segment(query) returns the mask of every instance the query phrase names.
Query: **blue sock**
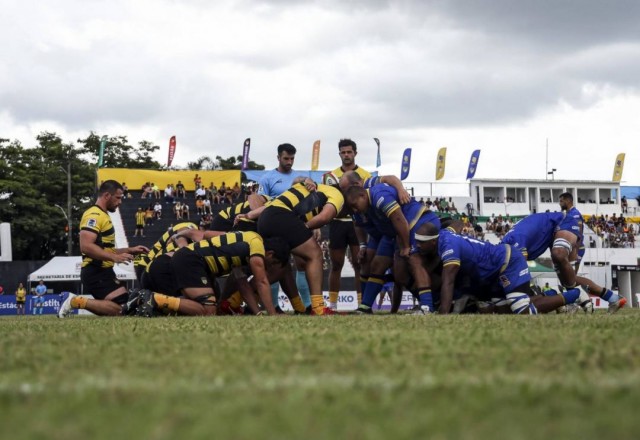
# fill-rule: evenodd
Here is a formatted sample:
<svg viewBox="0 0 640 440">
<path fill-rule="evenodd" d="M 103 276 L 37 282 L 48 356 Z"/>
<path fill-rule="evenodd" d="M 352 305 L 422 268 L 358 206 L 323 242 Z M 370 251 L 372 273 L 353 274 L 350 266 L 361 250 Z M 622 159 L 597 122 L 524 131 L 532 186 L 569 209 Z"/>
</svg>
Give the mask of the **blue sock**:
<svg viewBox="0 0 640 440">
<path fill-rule="evenodd" d="M 615 302 L 619 300 L 620 299 L 619 295 L 618 295 L 614 293 L 610 290 L 605 288 L 605 292 L 601 295 L 601 298 L 608 302 Z"/>
<path fill-rule="evenodd" d="M 271 289 L 272 299 L 274 307 L 279 307 L 279 283 L 277 282 L 272 284 L 271 285 Z"/>
<path fill-rule="evenodd" d="M 580 295 L 580 291 L 579 288 L 572 288 L 560 294 L 564 297 L 565 303 L 566 304 L 570 304 L 575 303 Z"/>
<path fill-rule="evenodd" d="M 303 271 L 296 271 L 296 283 L 300 296 L 305 307 L 311 306 L 310 288 L 309 287 L 305 272 Z"/>
<path fill-rule="evenodd" d="M 384 282 L 384 275 L 371 275 L 368 279 L 365 286 L 363 291 L 362 304 L 371 308 L 374 303 L 376 298 L 382 289 Z"/>
<path fill-rule="evenodd" d="M 421 307 L 422 306 L 428 306 L 431 311 L 433 311 L 433 308 L 434 310 L 432 293 L 430 288 L 418 288 L 418 295 Z"/>
</svg>

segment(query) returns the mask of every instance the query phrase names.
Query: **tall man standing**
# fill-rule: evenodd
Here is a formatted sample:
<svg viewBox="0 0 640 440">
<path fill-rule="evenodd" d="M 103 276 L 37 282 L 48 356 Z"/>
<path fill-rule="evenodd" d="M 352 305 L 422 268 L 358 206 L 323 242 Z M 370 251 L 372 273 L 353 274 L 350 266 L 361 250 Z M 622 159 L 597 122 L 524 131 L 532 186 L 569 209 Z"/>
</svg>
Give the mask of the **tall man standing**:
<svg viewBox="0 0 640 440">
<path fill-rule="evenodd" d="M 358 306 L 361 302 L 362 292 L 360 278 L 360 264 L 357 258 L 359 251 L 359 243 L 349 208 L 345 205 L 341 212 L 329 223 L 329 252 L 331 263 L 331 270 L 329 276 L 329 305 L 331 309 L 337 310 L 338 297 L 341 283 L 341 274 L 345 259 L 346 249 L 349 248 L 352 257 L 351 262 L 356 275 L 355 283 L 358 299 Z M 357 145 L 352 139 L 341 139 L 338 144 L 339 156 L 341 160 L 341 166 L 333 170 L 331 174 L 340 179 L 346 171 L 354 171 L 363 181 L 371 177 L 370 173 L 358 166 L 354 161 L 357 154 Z"/>
<path fill-rule="evenodd" d="M 300 174 L 292 169 L 297 151 L 295 147 L 287 142 L 278 146 L 277 151 L 278 167 L 266 173 L 259 182 L 259 187 L 258 194 L 267 196 L 274 198 L 279 196 L 293 186 L 294 179 L 302 174 Z M 303 270 L 296 270 L 296 283 L 304 305 L 307 307 L 311 306 L 310 289 L 305 274 Z M 271 285 L 273 305 L 277 307 L 279 303 L 278 298 L 279 288 L 277 283 Z M 296 262 L 296 267 L 301 267 L 300 262 Z"/>
<path fill-rule="evenodd" d="M 85 211 L 80 222 L 80 248 L 83 256 L 81 271 L 81 280 L 84 291 L 93 295 L 94 299 L 90 299 L 79 295 L 70 294 L 60 308 L 58 316 L 63 319 L 74 309 L 85 309 L 97 315 L 108 316 L 114 316 L 121 315 L 128 298 L 126 287 L 116 278 L 113 264 L 133 262 L 134 255 L 149 252 L 148 248 L 141 245 L 119 249 L 115 247 L 115 231 L 108 212 L 115 212 L 122 202 L 123 194 L 123 188 L 117 181 L 107 180 L 101 184 L 95 204 Z"/>
</svg>

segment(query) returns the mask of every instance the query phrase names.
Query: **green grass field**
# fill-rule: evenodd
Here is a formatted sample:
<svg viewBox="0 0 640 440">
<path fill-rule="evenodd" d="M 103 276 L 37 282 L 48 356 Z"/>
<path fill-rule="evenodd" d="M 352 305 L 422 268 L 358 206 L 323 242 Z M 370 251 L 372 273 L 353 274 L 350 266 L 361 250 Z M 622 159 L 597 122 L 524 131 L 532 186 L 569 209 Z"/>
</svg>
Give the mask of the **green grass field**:
<svg viewBox="0 0 640 440">
<path fill-rule="evenodd" d="M 638 438 L 640 430 L 640 311 L 623 309 L 618 315 L 552 315 L 532 317 L 494 316 L 391 316 L 160 318 L 155 319 L 74 317 L 63 321 L 50 316 L 0 319 L 1 346 L 0 375 L 0 434 L 2 438 L 119 439 L 231 438 L 235 439 L 330 438 L 368 439 L 409 438 L 501 439 Z"/>
</svg>

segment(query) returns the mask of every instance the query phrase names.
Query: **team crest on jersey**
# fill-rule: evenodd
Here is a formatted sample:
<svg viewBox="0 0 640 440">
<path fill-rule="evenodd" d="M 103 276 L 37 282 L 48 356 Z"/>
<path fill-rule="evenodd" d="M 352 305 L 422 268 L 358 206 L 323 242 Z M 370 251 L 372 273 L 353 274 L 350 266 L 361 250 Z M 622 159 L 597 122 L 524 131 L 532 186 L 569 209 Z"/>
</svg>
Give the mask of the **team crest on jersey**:
<svg viewBox="0 0 640 440">
<path fill-rule="evenodd" d="M 503 288 L 505 288 L 511 284 L 507 276 L 503 275 L 501 275 L 499 279 L 500 279 L 500 282 Z"/>
<path fill-rule="evenodd" d="M 87 225 L 88 227 L 95 228 L 97 225 L 97 219 L 93 218 L 89 219 L 88 218 Z"/>
<path fill-rule="evenodd" d="M 208 280 L 207 279 L 206 277 L 201 277 L 201 281 L 203 285 L 206 285 Z"/>
</svg>

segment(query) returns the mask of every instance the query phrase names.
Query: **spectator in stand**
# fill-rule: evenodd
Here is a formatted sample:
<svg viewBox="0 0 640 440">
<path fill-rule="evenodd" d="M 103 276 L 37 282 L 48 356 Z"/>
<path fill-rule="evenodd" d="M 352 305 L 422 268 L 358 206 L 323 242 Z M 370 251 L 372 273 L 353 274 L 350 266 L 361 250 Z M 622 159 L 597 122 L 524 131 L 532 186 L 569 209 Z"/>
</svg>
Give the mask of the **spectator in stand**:
<svg viewBox="0 0 640 440">
<path fill-rule="evenodd" d="M 123 192 L 123 199 L 131 198 L 129 192 L 128 187 L 125 182 L 122 182 Z"/>
<path fill-rule="evenodd" d="M 203 197 L 198 196 L 196 199 L 196 211 L 197 215 L 204 215 L 204 202 L 202 198 Z"/>
<path fill-rule="evenodd" d="M 206 191 L 204 187 L 205 186 L 199 185 L 201 186 L 198 186 L 195 192 L 195 196 L 196 200 L 198 198 L 204 199 L 206 196 Z"/>
<path fill-rule="evenodd" d="M 167 184 L 167 186 L 164 191 L 164 198 L 165 204 L 173 204 L 175 203 L 174 194 L 174 189 L 172 184 Z"/>
<path fill-rule="evenodd" d="M 142 191 L 141 198 L 145 199 L 147 198 L 151 199 L 152 198 L 153 190 L 151 184 L 148 182 L 146 182 L 142 187 Z"/>
<path fill-rule="evenodd" d="M 33 315 L 36 315 L 38 310 L 40 315 L 42 315 L 45 300 L 44 296 L 47 292 L 47 288 L 43 280 L 40 280 L 38 284 L 35 289 L 35 295 L 33 299 Z"/>
<path fill-rule="evenodd" d="M 176 220 L 180 220 L 183 218 L 182 211 L 182 204 L 180 201 L 176 201 L 178 202 L 174 205 L 174 212 L 176 216 Z"/>
<path fill-rule="evenodd" d="M 628 203 L 626 197 L 627 196 L 623 196 L 621 200 L 621 205 L 623 214 L 624 213 L 628 213 Z"/>
<path fill-rule="evenodd" d="M 20 282 L 15 294 L 16 298 L 16 314 L 25 316 L 25 310 L 26 296 L 27 292 L 25 286 Z"/>
<path fill-rule="evenodd" d="M 219 198 L 218 189 L 215 183 L 211 182 L 209 188 L 208 188 L 212 204 L 216 204 L 219 203 Z"/>
<path fill-rule="evenodd" d="M 205 198 L 204 200 L 203 198 L 203 208 L 204 214 L 212 214 L 211 203 L 210 199 L 209 198 Z"/>
<path fill-rule="evenodd" d="M 222 199 L 226 196 L 227 188 L 225 182 L 223 181 L 219 189 L 218 188 L 218 192 L 220 199 Z"/>
<path fill-rule="evenodd" d="M 154 212 L 154 208 L 152 204 L 149 204 L 149 205 L 145 211 L 145 225 L 148 226 L 153 225 Z"/>
<path fill-rule="evenodd" d="M 212 215 L 203 215 L 200 220 L 199 225 L 199 229 L 205 231 L 209 230 L 211 223 L 212 219 Z"/>
<path fill-rule="evenodd" d="M 154 183 L 151 183 L 152 190 L 154 198 L 158 200 L 161 198 L 159 187 Z"/>
<path fill-rule="evenodd" d="M 135 214 L 136 228 L 136 229 L 134 233 L 134 237 L 140 235 L 141 237 L 145 237 L 144 233 L 145 219 L 145 210 L 144 212 L 141 206 L 139 206 Z"/>
<path fill-rule="evenodd" d="M 158 201 L 157 200 L 153 208 L 154 212 L 154 215 L 157 220 L 160 220 L 162 216 L 162 206 L 160 202 Z"/>
<path fill-rule="evenodd" d="M 179 180 L 175 187 L 176 193 L 176 198 L 182 198 L 182 199 L 186 198 L 186 193 L 184 185 L 181 181 L 182 180 Z"/>
<path fill-rule="evenodd" d="M 182 204 L 182 216 L 183 220 L 189 220 L 190 218 L 189 206 L 188 203 L 184 202 Z"/>
<path fill-rule="evenodd" d="M 235 183 L 232 189 L 234 199 L 236 199 L 240 196 L 241 192 L 241 187 L 240 187 L 238 182 L 235 182 Z"/>
<path fill-rule="evenodd" d="M 201 185 L 202 183 L 202 179 L 196 172 L 194 179 L 193 178 L 194 184 L 194 189 L 198 189 Z"/>
</svg>

